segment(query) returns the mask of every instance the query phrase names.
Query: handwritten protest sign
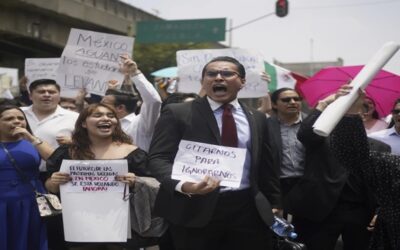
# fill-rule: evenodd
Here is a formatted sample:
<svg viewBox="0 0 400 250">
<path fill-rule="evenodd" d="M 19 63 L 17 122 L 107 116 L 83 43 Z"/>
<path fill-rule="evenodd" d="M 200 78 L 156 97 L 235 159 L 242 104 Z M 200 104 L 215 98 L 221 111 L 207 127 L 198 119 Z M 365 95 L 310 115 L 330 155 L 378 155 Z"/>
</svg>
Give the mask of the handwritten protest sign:
<svg viewBox="0 0 400 250">
<path fill-rule="evenodd" d="M 25 76 L 27 77 L 28 81 L 28 86 L 34 81 L 40 79 L 49 79 L 56 80 L 56 74 L 59 64 L 60 58 L 26 58 L 25 61 Z"/>
<path fill-rule="evenodd" d="M 75 242 L 126 242 L 128 234 L 128 224 L 129 202 L 123 200 L 124 190 L 124 185 L 120 182 L 114 181 L 115 175 L 122 175 L 128 172 L 127 160 L 89 160 L 85 161 L 69 160 L 63 160 L 60 171 L 71 174 L 72 180 L 66 184 L 60 186 L 61 199 L 63 206 L 63 215 L 65 240 Z"/>
<path fill-rule="evenodd" d="M 174 161 L 172 173 L 172 179 L 194 182 L 198 182 L 204 178 L 207 175 L 215 178 L 221 180 L 220 186 L 239 188 L 243 172 L 243 167 L 246 155 L 246 149 L 242 148 L 235 148 L 196 142 L 184 140 L 180 140 L 179 149 Z"/>
<path fill-rule="evenodd" d="M 57 81 L 61 86 L 63 96 L 74 96 L 79 89 L 86 88 L 87 92 L 96 94 L 103 95 L 107 89 L 107 80 L 118 80 L 121 84 L 124 77 L 119 71 L 120 55 L 125 54 L 132 55 L 134 38 L 130 37 L 109 34 L 77 29 L 71 29 L 71 31 L 66 46 L 62 54 L 57 74 Z"/>
<path fill-rule="evenodd" d="M 123 186 L 121 182 L 115 180 L 115 176 L 119 174 L 118 169 L 116 171 L 113 167 L 109 166 L 85 165 L 80 164 L 78 165 L 69 165 L 69 173 L 72 179 L 71 181 L 65 185 L 65 192 L 91 192 L 100 191 L 117 192 L 121 192 L 121 189 Z"/>
<path fill-rule="evenodd" d="M 260 73 L 264 71 L 264 60 L 262 54 L 242 49 L 208 49 L 206 50 L 185 50 L 177 51 L 177 61 L 179 81 L 179 91 L 188 93 L 193 92 L 198 93 L 201 87 L 201 73 L 204 66 L 207 63 L 212 59 L 219 56 L 229 56 L 235 58 L 244 65 L 246 72 L 246 83 L 244 88 L 239 93 L 240 98 L 262 97 L 268 92 L 268 87 L 267 83 L 261 79 Z"/>
</svg>

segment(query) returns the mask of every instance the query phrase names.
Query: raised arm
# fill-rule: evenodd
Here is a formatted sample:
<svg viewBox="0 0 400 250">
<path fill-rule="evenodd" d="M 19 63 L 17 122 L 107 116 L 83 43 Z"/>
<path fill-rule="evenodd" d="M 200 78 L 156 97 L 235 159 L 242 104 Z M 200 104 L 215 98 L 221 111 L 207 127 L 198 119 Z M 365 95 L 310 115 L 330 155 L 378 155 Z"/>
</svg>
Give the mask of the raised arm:
<svg viewBox="0 0 400 250">
<path fill-rule="evenodd" d="M 154 87 L 146 78 L 143 74 L 137 74 L 132 79 L 143 101 L 141 106 L 139 127 L 138 129 L 139 133 L 143 133 L 146 135 L 153 135 L 155 125 L 159 116 L 161 106 L 162 102 L 160 96 Z"/>
<path fill-rule="evenodd" d="M 27 129 L 20 127 L 16 127 L 13 132 L 15 134 L 19 134 L 25 139 L 29 141 L 38 151 L 43 160 L 47 160 L 49 157 L 54 151 L 53 147 L 51 146 L 46 142 L 41 140 L 40 138 L 36 137 L 27 131 Z"/>
<path fill-rule="evenodd" d="M 120 57 L 124 59 L 123 60 L 122 72 L 132 77 L 132 80 L 141 96 L 143 103 L 142 103 L 139 117 L 136 140 L 140 140 L 144 139 L 140 144 L 145 144 L 149 141 L 153 134 L 155 125 L 159 116 L 162 101 L 157 91 L 154 87 L 146 78 L 141 72 L 138 68 L 136 63 L 128 57 Z M 148 146 L 143 147 L 143 149 L 147 150 Z"/>
</svg>

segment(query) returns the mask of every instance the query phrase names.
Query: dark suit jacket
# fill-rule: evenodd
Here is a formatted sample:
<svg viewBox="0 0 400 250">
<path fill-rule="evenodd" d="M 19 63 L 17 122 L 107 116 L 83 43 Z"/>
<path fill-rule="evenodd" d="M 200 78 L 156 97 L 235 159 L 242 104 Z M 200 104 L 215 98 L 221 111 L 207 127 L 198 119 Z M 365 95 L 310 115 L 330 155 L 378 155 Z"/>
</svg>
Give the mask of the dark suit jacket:
<svg viewBox="0 0 400 250">
<path fill-rule="evenodd" d="M 156 125 L 154 135 L 150 146 L 148 167 L 152 173 L 161 183 L 155 206 L 155 213 L 175 224 L 190 227 L 201 227 L 207 224 L 211 219 L 219 194 L 218 190 L 205 195 L 195 195 L 189 196 L 175 191 L 178 180 L 171 180 L 172 166 L 179 144 L 182 139 L 210 144 L 221 145 L 220 133 L 212 110 L 206 98 L 202 98 L 189 103 L 171 104 L 165 107 Z M 250 180 L 252 192 L 264 206 L 262 217 L 267 219 L 272 216 L 271 211 L 264 208 L 279 207 L 279 183 L 278 174 L 271 166 L 270 147 L 267 140 L 264 136 L 266 121 L 265 115 L 257 111 L 252 110 L 241 104 L 247 117 L 250 128 L 252 145 L 251 150 L 251 161 Z"/>
<path fill-rule="evenodd" d="M 275 116 L 270 116 L 272 117 L 267 118 L 267 135 L 268 137 L 271 142 L 271 148 L 273 163 L 276 166 L 274 167 L 279 169 L 279 173 L 282 171 L 280 171 L 282 160 L 282 139 L 281 135 L 280 124 L 278 120 Z"/>
<path fill-rule="evenodd" d="M 344 167 L 337 161 L 331 152 L 330 147 L 329 137 L 323 137 L 314 133 L 312 127 L 314 123 L 319 116 L 321 112 L 317 110 L 313 110 L 306 119 L 304 119 L 298 132 L 298 138 L 306 148 L 305 167 L 304 175 L 284 199 L 284 207 L 288 208 L 288 213 L 301 217 L 316 221 L 322 221 L 325 217 L 329 215 L 334 208 L 337 202 L 348 177 L 348 173 Z"/>
</svg>

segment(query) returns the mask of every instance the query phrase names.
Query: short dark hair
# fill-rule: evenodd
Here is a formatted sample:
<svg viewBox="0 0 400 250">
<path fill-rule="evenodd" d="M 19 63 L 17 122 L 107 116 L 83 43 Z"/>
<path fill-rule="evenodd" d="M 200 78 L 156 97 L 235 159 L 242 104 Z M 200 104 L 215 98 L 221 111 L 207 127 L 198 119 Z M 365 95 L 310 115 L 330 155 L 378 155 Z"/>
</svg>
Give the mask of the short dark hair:
<svg viewBox="0 0 400 250">
<path fill-rule="evenodd" d="M 133 113 L 135 112 L 137 108 L 137 104 L 139 100 L 139 98 L 131 93 L 126 92 L 118 90 L 112 89 L 108 89 L 105 94 L 106 95 L 110 95 L 114 96 L 115 100 L 114 106 L 116 107 L 120 105 L 124 105 L 125 106 L 128 113 Z"/>
<path fill-rule="evenodd" d="M 20 102 L 15 97 L 14 99 L 0 98 L 0 105 L 12 105 L 20 107 L 22 106 Z"/>
<path fill-rule="evenodd" d="M 51 79 L 39 79 L 34 81 L 29 85 L 29 91 L 30 93 L 38 87 L 38 86 L 43 85 L 54 85 L 60 93 L 60 87 L 56 82 L 55 80 Z"/>
<path fill-rule="evenodd" d="M 271 95 L 271 102 L 275 104 L 276 104 L 278 100 L 281 93 L 285 91 L 293 91 L 297 93 L 299 95 L 297 91 L 291 88 L 285 87 L 281 88 L 280 88 L 274 91 Z"/>
<path fill-rule="evenodd" d="M 210 63 L 223 61 L 224 62 L 229 62 L 234 64 L 237 66 L 239 75 L 241 78 L 245 78 L 246 74 L 244 66 L 236 59 L 232 57 L 226 56 L 220 56 L 214 58 L 210 61 L 203 67 L 202 73 L 202 77 L 203 79 L 206 71 L 207 66 L 210 64 Z"/>
<path fill-rule="evenodd" d="M 171 94 L 163 101 L 161 108 L 162 109 L 167 105 L 173 103 L 180 103 L 185 102 L 186 99 L 190 98 L 197 99 L 201 97 L 198 94 L 194 93 L 188 93 L 176 92 Z"/>
</svg>

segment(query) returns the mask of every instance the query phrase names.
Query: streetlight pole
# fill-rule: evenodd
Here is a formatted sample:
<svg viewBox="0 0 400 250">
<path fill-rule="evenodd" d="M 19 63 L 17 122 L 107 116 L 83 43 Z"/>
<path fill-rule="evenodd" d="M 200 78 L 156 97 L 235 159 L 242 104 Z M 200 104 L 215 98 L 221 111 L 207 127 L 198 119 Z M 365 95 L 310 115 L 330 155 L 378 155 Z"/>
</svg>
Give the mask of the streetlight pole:
<svg viewBox="0 0 400 250">
<path fill-rule="evenodd" d="M 233 25 L 233 19 L 230 19 L 229 23 L 229 27 L 228 31 L 229 33 L 229 47 L 232 47 L 232 43 L 233 37 L 232 39 L 233 31 L 232 33 Z"/>
<path fill-rule="evenodd" d="M 233 22 L 231 18 L 230 23 L 230 28 L 226 31 L 229 32 L 229 47 L 232 47 L 232 31 L 235 29 L 237 29 L 245 26 L 252 23 L 260 20 L 275 14 L 275 12 L 271 12 L 271 13 L 266 14 L 262 16 L 256 18 L 241 24 L 234 27 L 231 26 L 233 26 Z"/>
</svg>

